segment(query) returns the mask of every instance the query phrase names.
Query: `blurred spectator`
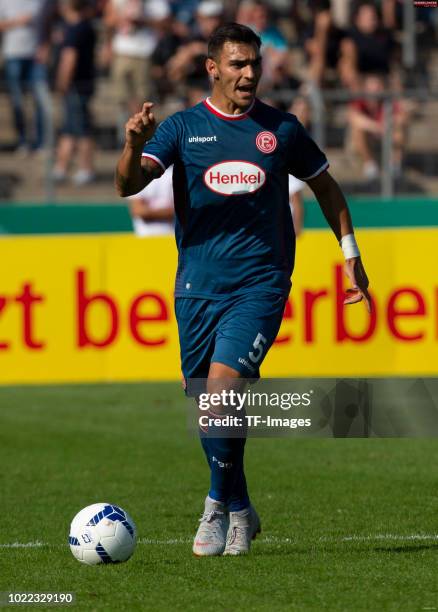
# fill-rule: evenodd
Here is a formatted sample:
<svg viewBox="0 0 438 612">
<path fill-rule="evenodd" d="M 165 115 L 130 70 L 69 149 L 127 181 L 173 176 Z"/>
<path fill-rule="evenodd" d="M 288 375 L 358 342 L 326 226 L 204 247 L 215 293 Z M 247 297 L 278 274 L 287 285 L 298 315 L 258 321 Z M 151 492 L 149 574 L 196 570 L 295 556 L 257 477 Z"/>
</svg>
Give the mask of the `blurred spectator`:
<svg viewBox="0 0 438 612">
<path fill-rule="evenodd" d="M 170 78 L 175 84 L 187 78 L 194 79 L 204 82 L 206 80 L 205 65 L 205 61 L 207 53 L 207 41 L 211 34 L 221 23 L 223 19 L 223 4 L 218 0 L 204 0 L 197 6 L 195 26 L 193 34 L 183 43 L 174 56 L 168 63 L 168 73 Z"/>
<path fill-rule="evenodd" d="M 208 88 L 204 88 L 197 80 L 193 81 L 193 82 L 189 80 L 187 83 L 185 99 L 185 107 L 188 108 L 192 107 L 204 100 L 209 96 L 209 92 Z"/>
<path fill-rule="evenodd" d="M 108 2 L 108 0 L 91 0 L 91 8 L 90 15 L 91 17 L 102 18 L 104 14 L 105 8 Z"/>
<path fill-rule="evenodd" d="M 293 113 L 307 130 L 310 128 L 311 122 L 311 109 L 307 97 L 301 94 L 297 94 L 294 98 L 288 112 Z"/>
<path fill-rule="evenodd" d="M 264 50 L 271 49 L 281 53 L 287 50 L 287 42 L 273 21 L 268 5 L 260 0 L 245 0 L 239 4 L 236 15 L 236 19 L 238 23 L 243 23 L 254 29 L 261 37 Z"/>
<path fill-rule="evenodd" d="M 156 86 L 158 97 L 162 102 L 166 95 L 173 92 L 172 83 L 168 74 L 168 63 L 175 55 L 183 40 L 176 26 L 175 20 L 171 14 L 167 18 L 162 20 L 157 27 L 158 41 L 155 49 L 151 57 L 152 70 L 151 74 Z"/>
<path fill-rule="evenodd" d="M 350 10 L 351 0 L 331 0 L 331 11 L 334 24 L 340 29 L 345 30 L 350 24 Z"/>
<path fill-rule="evenodd" d="M 96 40 L 96 34 L 89 14 L 90 4 L 88 0 L 67 0 L 62 6 L 62 11 L 66 24 L 64 42 L 61 52 L 56 81 L 56 88 L 63 95 L 64 111 L 64 122 L 60 139 L 58 145 L 54 175 L 55 180 L 61 181 L 66 178 L 70 163 L 76 146 L 78 169 L 72 180 L 78 185 L 83 185 L 93 181 L 94 177 L 93 159 L 94 155 L 94 144 L 92 136 L 92 120 L 90 110 L 90 103 L 94 92 L 95 78 L 95 66 L 94 55 Z"/>
<path fill-rule="evenodd" d="M 402 5 L 396 0 L 381 0 L 382 8 L 382 20 L 384 27 L 391 30 L 395 30 L 397 26 L 397 5 Z"/>
<path fill-rule="evenodd" d="M 173 166 L 170 166 L 159 179 L 154 180 L 139 193 L 129 198 L 130 202 L 130 209 L 135 235 L 142 237 L 172 234 L 174 230 L 174 206 L 172 182 L 173 170 Z"/>
<path fill-rule="evenodd" d="M 359 5 L 365 1 L 363 0 L 331 0 L 333 20 L 336 25 L 342 29 L 346 29 L 351 26 L 352 17 L 355 13 Z M 382 16 L 382 20 L 384 27 L 393 30 L 395 27 L 395 15 L 397 8 L 397 4 L 400 8 L 405 0 L 377 0 L 373 3 L 380 9 Z"/>
<path fill-rule="evenodd" d="M 105 10 L 104 17 L 107 38 L 105 43 L 106 61 L 111 66 L 115 96 L 120 106 L 121 113 L 120 120 L 120 126 L 124 125 L 127 116 L 139 111 L 145 99 L 150 99 L 152 94 L 151 63 L 151 57 L 158 42 L 159 36 L 156 28 L 164 20 L 168 19 L 170 15 L 170 7 L 166 0 L 108 0 Z"/>
<path fill-rule="evenodd" d="M 35 55 L 37 47 L 37 36 L 36 19 L 42 4 L 42 0 L 0 0 L 0 31 L 2 35 L 2 53 L 4 60 L 6 79 L 13 110 L 15 127 L 17 134 L 17 150 L 39 149 L 44 145 L 44 112 L 43 101 L 39 94 L 38 81 L 47 78 L 35 60 Z M 24 106 L 24 95 L 27 90 L 31 91 L 35 107 L 33 130 L 27 129 Z"/>
<path fill-rule="evenodd" d="M 288 46 L 286 40 L 274 23 L 271 16 L 269 8 L 266 4 L 258 0 L 245 0 L 239 4 L 236 15 L 236 21 L 252 28 L 258 33 L 262 41 L 262 46 L 261 51 L 263 59 L 263 74 L 259 87 L 262 92 L 275 86 L 281 86 L 289 73 L 288 58 Z"/>
<path fill-rule="evenodd" d="M 292 175 L 289 175 L 289 193 L 290 203 L 295 234 L 298 237 L 302 233 L 304 221 L 304 209 L 302 195 L 301 191 L 305 188 L 306 183 Z"/>
<path fill-rule="evenodd" d="M 329 68 L 333 72 L 337 70 L 341 52 L 341 43 L 345 36 L 345 32 L 335 25 L 332 17 L 330 0 L 316 0 L 311 4 L 312 14 L 312 20 L 309 28 L 305 34 L 305 47 L 308 58 L 308 78 L 320 87 L 324 85 L 327 80 L 327 72 Z"/>
<path fill-rule="evenodd" d="M 60 51 L 63 44 L 65 31 L 65 25 L 62 7 L 66 4 L 67 0 L 43 0 L 42 7 L 39 14 L 37 22 L 38 34 L 38 45 L 36 55 L 38 63 L 45 65 L 49 69 L 56 68 L 59 60 Z M 84 10 L 84 16 L 94 19 L 100 19 L 102 15 L 102 9 L 107 0 L 89 0 Z"/>
<path fill-rule="evenodd" d="M 200 0 L 171 0 L 172 12 L 175 18 L 179 34 L 185 37 L 189 35 L 190 31 L 194 24 L 194 18 L 196 14 L 196 10 Z"/>
<path fill-rule="evenodd" d="M 373 3 L 368 1 L 359 4 L 353 19 L 354 23 L 353 27 L 341 44 L 341 50 L 340 72 L 343 83 L 349 88 L 358 91 L 361 81 L 360 76 L 370 73 L 379 73 L 385 75 L 389 75 L 395 59 L 395 47 L 393 38 L 390 31 L 382 27 L 377 8 Z"/>
<path fill-rule="evenodd" d="M 49 54 L 52 44 L 58 37 L 56 28 L 63 20 L 62 9 L 62 5 L 67 0 L 42 0 L 42 6 L 38 18 L 38 52 L 40 61 L 48 62 L 49 58 Z M 89 18 L 102 18 L 103 8 L 109 0 L 89 0 L 87 8 L 85 10 Z"/>
<path fill-rule="evenodd" d="M 302 232 L 304 224 L 304 207 L 302 195 L 302 191 L 306 185 L 306 183 L 292 175 L 289 175 L 289 196 L 295 232 L 297 238 Z M 310 110 L 310 106 L 306 97 L 302 95 L 298 94 L 294 99 L 289 109 L 289 112 L 295 115 L 306 129 L 308 129 L 310 125 L 311 114 Z"/>
<path fill-rule="evenodd" d="M 380 152 L 382 138 L 385 129 L 383 101 L 375 97 L 374 99 L 359 99 L 352 102 L 349 109 L 349 118 L 353 150 L 362 158 L 364 178 L 371 181 L 377 179 L 379 175 L 379 168 L 376 158 Z M 406 131 L 409 115 L 408 109 L 402 101 L 393 102 L 393 126 L 392 131 L 393 153 L 393 162 L 392 173 L 396 178 L 401 175 L 403 153 L 406 140 Z M 363 81 L 363 89 L 365 93 L 374 94 L 382 94 L 385 90 L 385 76 L 377 74 L 368 74 Z"/>
<path fill-rule="evenodd" d="M 62 20 L 60 9 L 60 0 L 42 0 L 40 11 L 39 11 L 36 23 L 37 31 L 37 41 L 36 58 L 39 63 L 47 67 L 53 59 L 51 52 L 53 43 L 53 33 L 56 23 Z"/>
</svg>

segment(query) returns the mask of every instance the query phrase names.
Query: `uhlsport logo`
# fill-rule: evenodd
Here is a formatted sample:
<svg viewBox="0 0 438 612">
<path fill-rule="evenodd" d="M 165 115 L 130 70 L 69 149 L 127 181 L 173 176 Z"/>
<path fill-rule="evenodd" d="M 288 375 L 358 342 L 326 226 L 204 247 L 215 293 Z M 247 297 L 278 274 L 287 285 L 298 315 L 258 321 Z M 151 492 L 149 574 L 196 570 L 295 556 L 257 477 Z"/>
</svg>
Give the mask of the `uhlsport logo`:
<svg viewBox="0 0 438 612">
<path fill-rule="evenodd" d="M 216 135 L 212 135 L 210 136 L 192 136 L 188 138 L 188 142 L 191 143 L 199 143 L 203 144 L 207 142 L 217 142 L 217 137 Z"/>
<path fill-rule="evenodd" d="M 239 160 L 232 160 L 230 161 L 221 162 L 210 167 L 204 172 L 204 181 L 207 187 L 215 192 L 226 196 L 253 193 L 262 187 L 266 179 L 265 171 L 259 166 L 253 163 Z"/>
<path fill-rule="evenodd" d="M 256 141 L 256 145 L 258 149 L 264 153 L 271 153 L 276 149 L 277 145 L 277 141 L 276 137 L 272 132 L 268 131 L 262 131 L 257 134 Z"/>
</svg>

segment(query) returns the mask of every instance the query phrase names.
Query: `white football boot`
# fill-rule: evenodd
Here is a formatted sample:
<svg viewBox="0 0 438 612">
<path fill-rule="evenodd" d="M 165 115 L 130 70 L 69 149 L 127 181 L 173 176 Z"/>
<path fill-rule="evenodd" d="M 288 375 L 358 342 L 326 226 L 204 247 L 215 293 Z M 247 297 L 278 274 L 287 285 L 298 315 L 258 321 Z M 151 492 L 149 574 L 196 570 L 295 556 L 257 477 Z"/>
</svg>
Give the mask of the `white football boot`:
<svg viewBox="0 0 438 612">
<path fill-rule="evenodd" d="M 225 507 L 222 503 L 212 499 L 208 495 L 205 501 L 205 507 L 204 512 L 200 520 L 200 524 L 194 540 L 193 549 L 194 556 L 219 556 L 223 554 L 225 548 L 227 533 L 229 525 L 229 517 Z"/>
<path fill-rule="evenodd" d="M 261 525 L 259 517 L 252 505 L 247 508 L 237 512 L 230 512 L 230 523 L 228 531 L 226 545 L 223 555 L 243 555 L 248 553 L 250 549 L 251 543 L 261 531 Z"/>
</svg>

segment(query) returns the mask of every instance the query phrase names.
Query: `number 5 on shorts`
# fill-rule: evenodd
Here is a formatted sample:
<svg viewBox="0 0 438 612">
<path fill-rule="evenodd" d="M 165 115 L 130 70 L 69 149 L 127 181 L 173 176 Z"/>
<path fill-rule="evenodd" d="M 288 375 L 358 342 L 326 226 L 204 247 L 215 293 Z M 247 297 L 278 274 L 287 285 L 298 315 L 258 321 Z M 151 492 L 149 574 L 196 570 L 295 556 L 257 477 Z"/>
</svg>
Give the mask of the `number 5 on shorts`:
<svg viewBox="0 0 438 612">
<path fill-rule="evenodd" d="M 260 333 L 258 333 L 253 343 L 254 351 L 249 352 L 249 357 L 251 361 L 255 364 L 259 362 L 262 357 L 265 343 L 267 343 L 267 339 Z"/>
</svg>

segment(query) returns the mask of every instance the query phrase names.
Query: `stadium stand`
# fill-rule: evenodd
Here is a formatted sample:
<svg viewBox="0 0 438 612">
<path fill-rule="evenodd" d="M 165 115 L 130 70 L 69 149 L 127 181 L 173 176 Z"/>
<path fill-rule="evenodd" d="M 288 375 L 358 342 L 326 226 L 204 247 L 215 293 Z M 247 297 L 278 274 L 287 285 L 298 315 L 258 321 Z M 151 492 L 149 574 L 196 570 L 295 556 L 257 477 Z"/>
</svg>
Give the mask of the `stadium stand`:
<svg viewBox="0 0 438 612">
<path fill-rule="evenodd" d="M 195 42 L 201 48 L 205 29 L 220 19 L 233 19 L 237 15 L 255 27 L 264 20 L 269 20 L 266 45 L 283 50 L 283 41 L 287 41 L 287 61 L 277 68 L 270 89 L 260 92 L 266 99 L 289 108 L 297 95 L 307 97 L 311 112 L 310 129 L 318 140 L 322 140 L 330 158 L 332 170 L 347 194 L 379 194 L 385 181 L 385 158 L 377 157 L 382 170 L 381 179 L 365 182 L 359 157 L 352 154 L 348 130 L 348 108 L 354 95 L 343 85 L 335 55 L 340 32 L 351 31 L 353 17 L 364 3 L 353 2 L 347 6 L 340 0 L 311 2 L 279 0 L 264 3 L 269 12 L 254 0 L 239 4 L 233 0 L 222 2 L 215 0 L 167 2 L 163 0 L 119 0 L 115 4 L 133 16 L 116 27 L 128 29 L 148 28 L 149 40 L 156 40 L 152 59 L 150 95 L 157 103 L 157 115 L 164 117 L 185 105 L 188 99 L 195 99 L 207 86 L 199 74 L 200 56 L 195 54 L 183 72 L 175 79 L 175 57 Z M 74 202 L 79 203 L 118 202 L 113 187 L 113 168 L 118 155 L 120 136 L 120 106 L 109 67 L 112 60 L 110 54 L 112 34 L 110 21 L 105 18 L 109 3 L 105 1 L 70 0 L 85 6 L 93 20 L 98 33 L 98 48 L 96 54 L 98 73 L 92 108 L 95 126 L 96 164 L 96 179 L 81 187 L 68 180 L 56 186 L 53 179 L 54 150 L 62 120 L 62 95 L 53 89 L 64 28 L 61 8 L 64 3 L 53 0 L 35 0 L 46 10 L 50 5 L 51 21 L 46 19 L 40 41 L 48 54 L 52 88 L 49 112 L 56 130 L 45 138 L 49 145 L 35 153 L 27 153 L 19 148 L 4 71 L 4 53 L 0 57 L 0 202 Z M 393 179 L 391 186 L 392 193 L 438 194 L 438 103 L 435 95 L 438 89 L 438 51 L 436 47 L 438 10 L 418 9 L 406 16 L 400 3 L 383 0 L 376 4 L 386 28 L 390 28 L 397 49 L 399 82 L 404 86 L 403 96 L 411 102 L 413 129 L 409 129 L 401 177 Z M 329 64 L 323 78 L 315 78 L 315 46 L 308 41 L 323 40 L 326 34 Z M 400 86 L 384 91 L 384 98 L 402 96 Z M 0 1 L 0 25 L 4 41 L 7 28 Z M 320 15 L 329 15 L 331 25 L 324 35 L 324 20 Z M 27 95 L 26 112 L 29 116 L 34 111 L 32 101 Z"/>
</svg>

